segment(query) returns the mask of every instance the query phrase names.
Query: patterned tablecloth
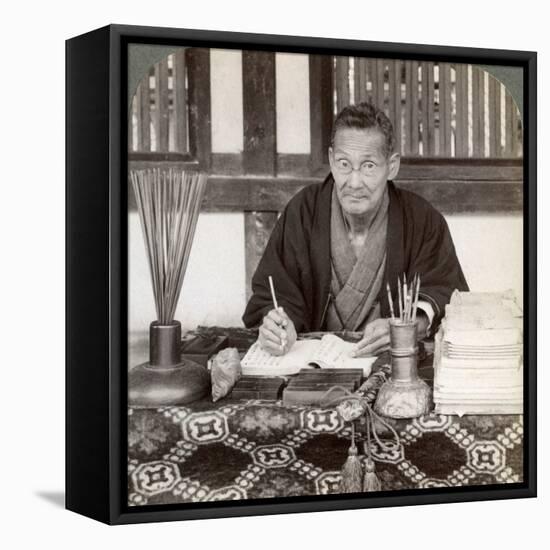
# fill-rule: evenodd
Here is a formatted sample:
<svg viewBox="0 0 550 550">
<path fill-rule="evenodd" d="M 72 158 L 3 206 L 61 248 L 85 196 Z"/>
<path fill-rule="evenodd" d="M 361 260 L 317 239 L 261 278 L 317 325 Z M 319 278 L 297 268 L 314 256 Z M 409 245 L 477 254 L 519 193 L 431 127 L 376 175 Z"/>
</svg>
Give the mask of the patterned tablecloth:
<svg viewBox="0 0 550 550">
<path fill-rule="evenodd" d="M 335 409 L 283 406 L 281 402 L 244 401 L 219 403 L 199 402 L 187 407 L 129 410 L 128 492 L 130 505 L 156 504 L 338 493 L 340 470 L 346 458 L 350 440 L 350 425 L 344 424 Z M 523 463 L 523 428 L 521 416 L 444 416 L 431 414 L 419 419 L 392 421 L 401 441 L 384 451 L 374 443 L 373 454 L 383 490 L 469 485 L 499 484 L 522 481 Z M 381 438 L 389 442 L 389 433 Z"/>
</svg>

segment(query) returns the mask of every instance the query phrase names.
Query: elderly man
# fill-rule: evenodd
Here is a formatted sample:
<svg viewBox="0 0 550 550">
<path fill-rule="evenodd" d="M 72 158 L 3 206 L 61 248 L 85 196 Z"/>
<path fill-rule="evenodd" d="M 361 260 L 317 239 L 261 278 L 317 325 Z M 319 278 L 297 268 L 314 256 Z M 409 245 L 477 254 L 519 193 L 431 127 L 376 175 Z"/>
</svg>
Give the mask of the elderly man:
<svg viewBox="0 0 550 550">
<path fill-rule="evenodd" d="M 441 214 L 422 198 L 413 193 L 398 189 L 392 182 L 400 168 L 400 155 L 396 150 L 392 124 L 383 112 L 368 102 L 343 108 L 334 122 L 331 144 L 328 153 L 331 172 L 323 183 L 308 186 L 291 199 L 277 222 L 252 281 L 253 294 L 242 317 L 246 327 L 260 326 L 259 340 L 263 348 L 273 355 L 285 354 L 295 342 L 297 331 L 363 331 L 363 337 L 354 350 L 356 356 L 374 355 L 388 348 L 390 312 L 386 289 L 387 282 L 396 301 L 393 309 L 397 311 L 397 280 L 405 274 L 410 281 L 417 272 L 422 277 L 418 308 L 419 338 L 438 325 L 454 289 L 468 290 L 447 225 Z M 272 275 L 279 307 L 274 309 L 268 279 Z"/>
</svg>

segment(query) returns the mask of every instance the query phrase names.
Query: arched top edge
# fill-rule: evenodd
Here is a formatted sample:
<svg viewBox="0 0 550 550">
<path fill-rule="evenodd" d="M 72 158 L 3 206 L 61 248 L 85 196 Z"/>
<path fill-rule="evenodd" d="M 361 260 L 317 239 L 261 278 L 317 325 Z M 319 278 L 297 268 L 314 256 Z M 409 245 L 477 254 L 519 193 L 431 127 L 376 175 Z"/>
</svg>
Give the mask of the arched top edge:
<svg viewBox="0 0 550 550">
<path fill-rule="evenodd" d="M 138 86 L 141 81 L 148 73 L 150 68 L 176 51 L 185 48 L 177 46 L 173 46 L 134 44 L 128 44 L 128 86 L 127 90 L 128 94 L 128 109 L 131 108 L 132 99 L 136 92 Z"/>
</svg>

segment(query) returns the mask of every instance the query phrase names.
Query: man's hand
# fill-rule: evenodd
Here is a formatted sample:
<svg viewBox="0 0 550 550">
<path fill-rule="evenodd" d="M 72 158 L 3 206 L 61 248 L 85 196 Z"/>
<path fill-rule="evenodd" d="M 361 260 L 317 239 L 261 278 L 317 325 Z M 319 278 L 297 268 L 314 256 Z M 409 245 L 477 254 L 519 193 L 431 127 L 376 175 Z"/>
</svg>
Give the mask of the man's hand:
<svg viewBox="0 0 550 550">
<path fill-rule="evenodd" d="M 390 348 L 390 338 L 389 319 L 380 318 L 368 324 L 365 328 L 363 338 L 357 344 L 352 354 L 353 357 L 361 357 L 378 355 Z M 418 340 L 425 338 L 429 321 L 428 317 L 422 310 L 417 309 L 417 320 L 418 324 L 417 331 L 417 336 Z"/>
<path fill-rule="evenodd" d="M 361 357 L 377 355 L 389 349 L 390 342 L 389 319 L 380 318 L 368 324 L 365 328 L 363 338 L 359 341 L 354 349 L 351 353 L 353 357 Z"/>
<path fill-rule="evenodd" d="M 277 356 L 283 355 L 291 349 L 297 338 L 297 334 L 293 322 L 284 311 L 282 307 L 270 311 L 264 318 L 261 326 L 259 330 L 259 341 L 262 348 L 272 355 Z"/>
</svg>

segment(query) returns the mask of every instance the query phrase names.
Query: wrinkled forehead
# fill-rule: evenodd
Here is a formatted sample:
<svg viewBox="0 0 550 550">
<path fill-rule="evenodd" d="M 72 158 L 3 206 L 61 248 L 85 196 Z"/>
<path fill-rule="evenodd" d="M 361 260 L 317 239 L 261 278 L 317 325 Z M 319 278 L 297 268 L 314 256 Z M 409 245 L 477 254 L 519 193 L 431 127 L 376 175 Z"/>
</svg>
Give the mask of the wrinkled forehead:
<svg viewBox="0 0 550 550">
<path fill-rule="evenodd" d="M 385 135 L 377 128 L 360 129 L 354 128 L 341 128 L 336 131 L 332 147 L 334 152 L 339 152 L 360 154 L 361 153 L 370 155 L 374 154 L 384 156 L 385 148 Z"/>
</svg>

